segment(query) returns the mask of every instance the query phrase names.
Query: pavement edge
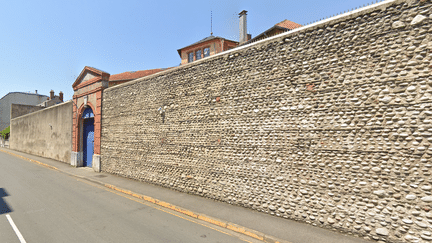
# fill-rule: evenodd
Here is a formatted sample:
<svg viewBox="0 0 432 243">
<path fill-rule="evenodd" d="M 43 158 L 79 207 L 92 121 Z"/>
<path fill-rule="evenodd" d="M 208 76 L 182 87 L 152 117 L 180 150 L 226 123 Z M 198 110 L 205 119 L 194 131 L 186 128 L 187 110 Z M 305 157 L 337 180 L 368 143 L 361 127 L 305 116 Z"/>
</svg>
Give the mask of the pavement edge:
<svg viewBox="0 0 432 243">
<path fill-rule="evenodd" d="M 60 171 L 57 167 L 52 166 L 35 160 L 19 155 L 8 151 L 2 150 L 4 149 L 0 149 L 0 151 L 1 151 L 10 155 L 26 160 L 42 166 L 55 170 Z"/>
<path fill-rule="evenodd" d="M 64 171 L 61 170 L 54 166 L 49 165 L 11 152 L 0 149 L 0 151 L 8 154 L 31 162 L 47 168 L 52 169 L 65 174 L 82 179 L 84 179 L 88 181 L 119 192 L 157 205 L 166 208 L 183 214 L 196 219 L 201 220 L 214 225 L 225 228 L 238 233 L 246 235 L 255 239 L 260 240 L 267 243 L 290 243 L 290 242 L 276 238 L 258 231 L 254 230 L 229 222 L 218 219 L 201 213 L 197 213 L 169 203 L 144 195 L 125 189 L 93 179 L 86 177 L 81 176 Z"/>
</svg>

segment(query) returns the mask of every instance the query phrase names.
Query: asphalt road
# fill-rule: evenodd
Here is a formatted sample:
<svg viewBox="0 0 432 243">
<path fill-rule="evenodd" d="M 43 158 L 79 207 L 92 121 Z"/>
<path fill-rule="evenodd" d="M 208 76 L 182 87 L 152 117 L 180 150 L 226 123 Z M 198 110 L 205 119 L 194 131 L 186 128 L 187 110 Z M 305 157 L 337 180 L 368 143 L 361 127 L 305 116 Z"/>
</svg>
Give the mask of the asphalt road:
<svg viewBox="0 0 432 243">
<path fill-rule="evenodd" d="M 34 243 L 65 242 L 186 242 L 260 242 L 254 239 L 191 218 L 127 196 L 80 179 L 75 178 L 4 153 L 0 153 L 0 242 L 4 243 L 25 242 Z"/>
</svg>

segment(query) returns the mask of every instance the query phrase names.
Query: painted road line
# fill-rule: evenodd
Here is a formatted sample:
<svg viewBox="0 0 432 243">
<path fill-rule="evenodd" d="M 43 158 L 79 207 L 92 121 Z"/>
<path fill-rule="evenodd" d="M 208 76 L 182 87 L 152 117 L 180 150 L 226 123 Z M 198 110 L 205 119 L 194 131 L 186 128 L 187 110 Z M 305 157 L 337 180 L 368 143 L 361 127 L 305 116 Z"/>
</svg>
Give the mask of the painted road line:
<svg viewBox="0 0 432 243">
<path fill-rule="evenodd" d="M 26 243 L 25 239 L 24 238 L 17 227 L 9 214 L 6 214 L 6 216 L 10 224 L 15 232 L 15 233 L 19 239 L 21 243 Z"/>
<path fill-rule="evenodd" d="M 219 219 L 210 217 L 206 215 L 197 213 L 157 199 L 144 195 L 139 194 L 119 187 L 101 182 L 96 180 L 66 172 L 59 169 L 53 166 L 15 154 L 11 152 L 0 149 L 0 151 L 4 152 L 9 154 L 29 161 L 58 171 L 74 177 L 86 180 L 90 182 L 95 183 L 115 191 L 146 201 L 171 210 L 181 213 L 190 217 L 204 221 L 208 223 L 222 227 L 230 230 L 256 239 L 262 241 L 272 243 L 290 243 L 290 242 L 278 239 L 274 237 L 270 236 L 258 231 L 254 230 L 228 222 L 224 222 Z"/>
<path fill-rule="evenodd" d="M 33 163 L 38 164 L 45 167 L 55 170 L 58 170 L 58 168 L 44 163 L 40 162 L 39 161 L 28 158 L 14 153 L 0 149 L 0 151 L 2 151 L 3 152 L 19 158 L 29 161 Z"/>
<path fill-rule="evenodd" d="M 282 240 L 276 239 L 275 237 L 269 236 L 257 231 L 231 223 L 227 222 L 214 218 L 184 209 L 175 205 L 162 201 L 155 199 L 151 197 L 132 192 L 132 191 L 120 188 L 113 185 L 107 184 L 103 184 L 105 187 L 122 193 L 163 207 L 189 216 L 190 217 L 198 219 L 209 223 L 215 225 L 225 228 L 238 233 L 243 234 L 261 241 L 268 242 L 276 243 L 287 242 Z"/>
<path fill-rule="evenodd" d="M 122 192 L 114 191 L 113 189 L 104 187 L 104 186 L 99 185 L 95 185 L 95 184 L 84 179 L 76 179 L 79 181 L 84 183 L 104 190 L 117 195 L 136 202 L 153 208 L 158 210 L 180 218 L 205 227 L 233 237 L 236 237 L 241 240 L 249 243 L 253 243 L 252 242 L 227 232 L 225 232 L 221 230 L 199 222 L 193 220 L 197 220 L 198 218 L 193 217 L 193 219 L 190 219 L 182 216 L 171 211 L 166 210 L 159 205 L 155 203 L 147 202 L 144 200 L 138 200 L 134 198 L 136 196 L 132 196 L 128 194 L 124 195 L 126 194 Z"/>
</svg>

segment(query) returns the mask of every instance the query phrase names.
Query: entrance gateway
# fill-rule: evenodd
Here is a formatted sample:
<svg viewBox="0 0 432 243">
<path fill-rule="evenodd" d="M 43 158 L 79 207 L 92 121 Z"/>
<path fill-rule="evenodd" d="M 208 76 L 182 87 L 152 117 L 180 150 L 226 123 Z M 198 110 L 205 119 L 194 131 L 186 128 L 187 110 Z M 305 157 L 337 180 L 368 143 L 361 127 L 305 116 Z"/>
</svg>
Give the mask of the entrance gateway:
<svg viewBox="0 0 432 243">
<path fill-rule="evenodd" d="M 83 166 L 92 167 L 92 159 L 94 152 L 94 115 L 92 109 L 89 107 L 84 110 L 82 117 L 83 119 Z"/>
<path fill-rule="evenodd" d="M 102 100 L 103 90 L 108 87 L 110 74 L 92 67 L 86 66 L 77 78 L 72 86 L 74 90 L 73 101 L 73 120 L 72 139 L 73 143 L 71 157 L 71 165 L 77 167 L 85 166 L 93 168 L 97 172 L 101 172 L 101 157 L 100 152 Z"/>
</svg>

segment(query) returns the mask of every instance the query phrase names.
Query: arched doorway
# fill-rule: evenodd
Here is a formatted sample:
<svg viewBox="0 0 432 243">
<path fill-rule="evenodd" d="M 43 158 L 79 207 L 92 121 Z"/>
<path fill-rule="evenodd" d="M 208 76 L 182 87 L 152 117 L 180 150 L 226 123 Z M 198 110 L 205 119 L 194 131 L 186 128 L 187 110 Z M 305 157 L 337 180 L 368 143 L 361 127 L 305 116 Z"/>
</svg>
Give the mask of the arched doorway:
<svg viewBox="0 0 432 243">
<path fill-rule="evenodd" d="M 82 116 L 83 122 L 83 134 L 82 139 L 83 151 L 83 166 L 92 167 L 92 159 L 94 152 L 94 114 L 91 108 L 87 107 L 83 112 Z"/>
<path fill-rule="evenodd" d="M 72 86 L 74 90 L 73 100 L 74 104 L 73 109 L 73 124 L 72 137 L 73 143 L 71 157 L 71 165 L 77 167 L 85 166 L 92 167 L 97 172 L 101 172 L 101 157 L 100 153 L 101 143 L 101 126 L 102 100 L 103 90 L 108 87 L 110 74 L 94 68 L 86 66 L 77 78 Z"/>
</svg>

